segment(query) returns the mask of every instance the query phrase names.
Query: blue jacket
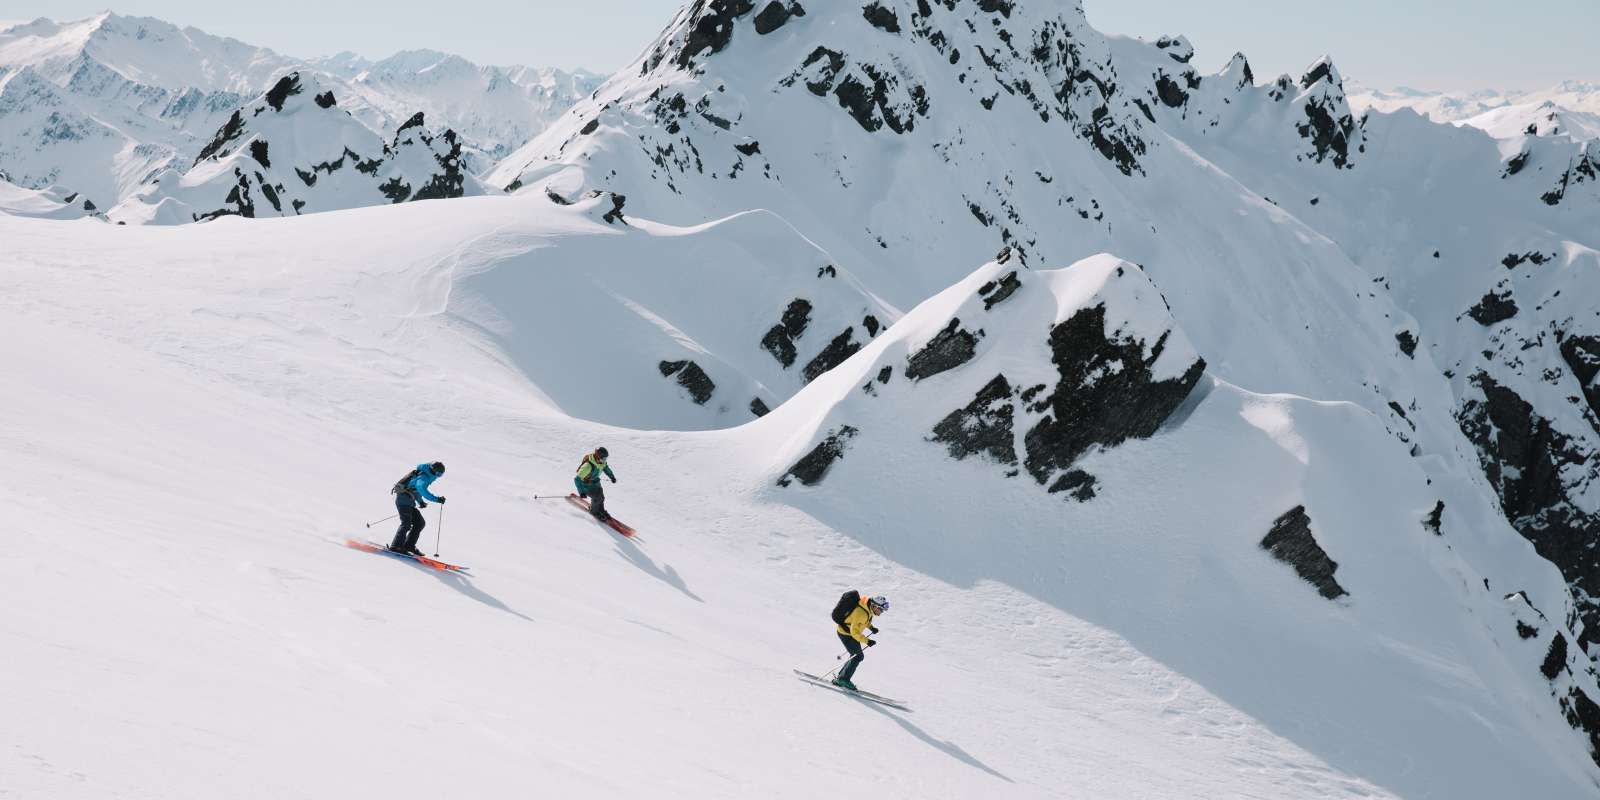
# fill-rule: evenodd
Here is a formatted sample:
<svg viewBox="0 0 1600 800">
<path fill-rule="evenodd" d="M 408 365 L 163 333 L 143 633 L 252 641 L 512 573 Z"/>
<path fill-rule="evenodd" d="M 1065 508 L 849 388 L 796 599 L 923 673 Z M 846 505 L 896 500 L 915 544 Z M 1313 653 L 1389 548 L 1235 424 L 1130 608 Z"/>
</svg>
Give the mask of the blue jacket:
<svg viewBox="0 0 1600 800">
<path fill-rule="evenodd" d="M 429 492 L 429 487 L 439 476 L 432 471 L 431 463 L 424 463 L 417 466 L 417 476 L 411 479 L 406 485 L 406 489 L 422 499 L 438 503 L 440 499 Z"/>
</svg>

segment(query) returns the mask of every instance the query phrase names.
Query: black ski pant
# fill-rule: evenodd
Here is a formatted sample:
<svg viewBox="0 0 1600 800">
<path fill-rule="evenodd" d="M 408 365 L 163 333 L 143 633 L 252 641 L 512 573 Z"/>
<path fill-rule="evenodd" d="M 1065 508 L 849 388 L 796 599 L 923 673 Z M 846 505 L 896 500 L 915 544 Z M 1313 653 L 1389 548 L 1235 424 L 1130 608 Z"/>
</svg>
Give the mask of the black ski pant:
<svg viewBox="0 0 1600 800">
<path fill-rule="evenodd" d="M 607 516 L 604 506 L 605 500 L 603 488 L 600 482 L 586 483 L 578 480 L 577 485 L 579 496 L 589 499 L 591 514 L 604 520 Z"/>
<path fill-rule="evenodd" d="M 857 669 L 865 658 L 865 654 L 863 646 L 853 638 L 844 634 L 838 634 L 839 638 L 851 656 L 845 665 L 838 673 L 838 677 L 847 681 L 851 681 Z"/>
<path fill-rule="evenodd" d="M 392 544 L 394 550 L 408 550 L 415 547 L 425 525 L 425 521 L 421 512 L 416 506 L 415 502 L 409 493 L 401 493 L 396 496 L 395 504 L 400 518 L 400 523 Z"/>
</svg>

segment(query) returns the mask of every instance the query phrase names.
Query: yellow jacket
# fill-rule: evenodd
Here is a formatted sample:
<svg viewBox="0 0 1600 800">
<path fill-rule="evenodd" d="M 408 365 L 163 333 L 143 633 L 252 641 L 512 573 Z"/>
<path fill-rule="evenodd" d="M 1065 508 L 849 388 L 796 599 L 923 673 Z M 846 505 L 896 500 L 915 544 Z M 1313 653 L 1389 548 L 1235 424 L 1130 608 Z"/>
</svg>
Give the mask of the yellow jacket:
<svg viewBox="0 0 1600 800">
<path fill-rule="evenodd" d="M 866 632 L 872 625 L 873 616 L 867 607 L 868 598 L 863 597 L 856 608 L 854 608 L 846 618 L 844 625 L 837 626 L 837 633 L 851 637 L 864 644 L 868 639 Z"/>
</svg>

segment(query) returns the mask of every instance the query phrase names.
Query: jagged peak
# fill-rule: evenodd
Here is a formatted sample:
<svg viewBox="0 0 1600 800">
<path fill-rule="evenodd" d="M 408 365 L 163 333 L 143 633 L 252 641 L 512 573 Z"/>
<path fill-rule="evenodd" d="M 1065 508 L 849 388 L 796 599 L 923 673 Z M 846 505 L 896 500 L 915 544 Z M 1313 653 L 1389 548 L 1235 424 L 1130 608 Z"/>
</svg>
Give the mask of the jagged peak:
<svg viewBox="0 0 1600 800">
<path fill-rule="evenodd" d="M 1342 78 L 1330 55 L 1324 55 L 1305 69 L 1299 83 L 1302 88 L 1309 88 L 1320 82 L 1326 82 L 1342 90 Z"/>
<path fill-rule="evenodd" d="M 1168 54 L 1172 59 L 1181 63 L 1187 63 L 1194 57 L 1194 49 L 1192 44 L 1186 36 L 1182 35 L 1174 36 L 1161 36 L 1154 45 Z"/>
<path fill-rule="evenodd" d="M 1242 52 L 1236 52 L 1217 75 L 1230 83 L 1236 88 L 1242 88 L 1254 84 L 1254 75 L 1247 58 Z"/>
</svg>

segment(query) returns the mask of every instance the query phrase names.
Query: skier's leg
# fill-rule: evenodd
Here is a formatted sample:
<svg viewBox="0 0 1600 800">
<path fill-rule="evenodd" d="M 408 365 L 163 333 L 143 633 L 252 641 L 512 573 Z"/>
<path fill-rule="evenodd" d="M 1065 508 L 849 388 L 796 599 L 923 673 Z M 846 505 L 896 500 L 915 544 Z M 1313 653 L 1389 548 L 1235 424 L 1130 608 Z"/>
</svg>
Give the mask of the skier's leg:
<svg viewBox="0 0 1600 800">
<path fill-rule="evenodd" d="M 391 545 L 392 550 L 404 550 L 416 510 L 408 497 L 399 496 L 395 503 L 399 519 L 399 524 Z"/>
<path fill-rule="evenodd" d="M 412 518 L 412 524 L 405 544 L 405 548 L 408 552 L 416 550 L 416 545 L 425 526 L 425 520 L 421 511 L 414 507 L 408 510 Z"/>
<path fill-rule="evenodd" d="M 582 480 L 576 477 L 575 476 L 574 481 L 577 493 L 580 498 L 586 498 L 588 495 L 588 490 Z"/>
<path fill-rule="evenodd" d="M 864 648 L 853 638 L 839 633 L 839 638 L 851 656 L 845 665 L 838 673 L 838 678 L 848 683 L 852 681 L 853 676 L 865 657 Z"/>
<path fill-rule="evenodd" d="M 608 520 L 608 515 L 604 507 L 605 499 L 603 488 L 597 483 L 589 489 L 591 513 L 597 518 L 601 520 Z"/>
</svg>

